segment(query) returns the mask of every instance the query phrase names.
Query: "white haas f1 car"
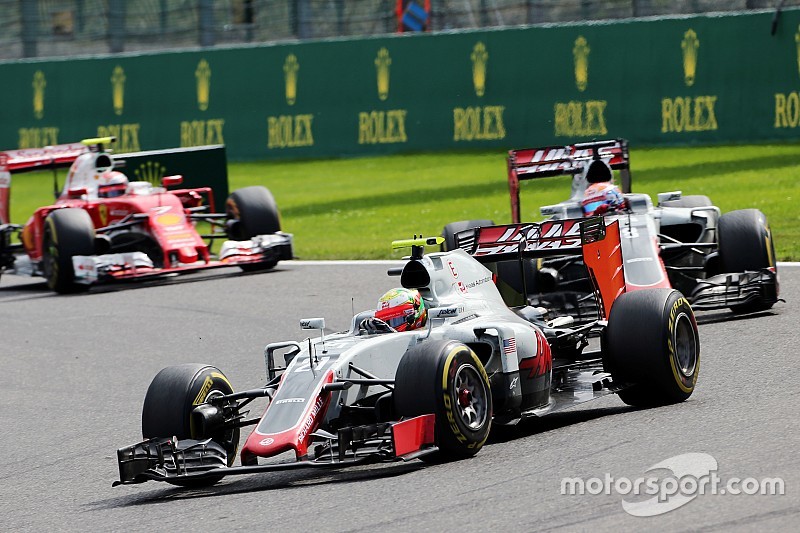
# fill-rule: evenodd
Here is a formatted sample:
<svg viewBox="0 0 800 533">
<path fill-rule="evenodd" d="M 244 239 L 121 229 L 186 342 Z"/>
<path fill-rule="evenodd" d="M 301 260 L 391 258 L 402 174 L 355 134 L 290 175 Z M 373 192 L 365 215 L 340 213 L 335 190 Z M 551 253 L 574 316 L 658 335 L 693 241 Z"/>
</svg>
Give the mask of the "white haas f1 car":
<svg viewBox="0 0 800 533">
<path fill-rule="evenodd" d="M 617 221 L 620 226 L 625 283 L 630 290 L 647 287 L 675 288 L 685 294 L 695 309 L 728 308 L 737 314 L 770 309 L 778 301 L 779 285 L 772 235 L 764 213 L 755 209 L 737 210 L 724 214 L 704 195 L 683 196 L 680 191 L 659 193 L 656 207 L 648 195 L 631 193 L 631 176 L 627 140 L 618 139 L 577 144 L 509 151 L 508 176 L 513 224 L 521 223 L 520 180 L 563 175 L 572 176 L 572 191 L 569 199 L 558 204 L 540 207 L 541 214 L 554 220 L 584 217 L 582 202 L 588 185 L 612 181 L 612 171 L 619 171 L 624 199 L 623 206 L 606 214 L 606 218 Z M 585 310 L 584 301 L 592 289 L 580 258 L 567 257 L 525 264 L 523 269 L 499 265 L 498 276 L 516 293 L 524 296 L 526 301 L 554 305 L 556 301 L 567 306 Z M 451 223 L 443 229 L 447 249 L 453 249 L 457 232 L 493 223 L 487 219 Z M 507 245 L 517 245 L 512 239 Z"/>
<path fill-rule="evenodd" d="M 287 469 L 336 467 L 369 462 L 420 459 L 458 459 L 476 455 L 486 440 L 492 424 L 513 425 L 523 418 L 541 416 L 614 392 L 627 404 L 646 406 L 683 402 L 694 392 L 699 368 L 699 338 L 694 314 L 686 298 L 673 289 L 649 289 L 626 292 L 620 266 L 618 223 L 596 218 L 475 229 L 475 256 L 460 249 L 423 255 L 423 245 L 440 244 L 442 237 L 394 242 L 395 247 L 411 246 L 412 254 L 404 267 L 390 270 L 405 288 L 419 290 L 429 315 L 425 327 L 398 332 L 368 310 L 355 315 L 348 331 L 303 340 L 272 343 L 265 346 L 266 385 L 237 393 L 219 369 L 203 364 L 167 367 L 155 376 L 145 396 L 142 417 L 143 442 L 117 450 L 120 479 L 114 485 L 156 480 L 184 486 L 211 484 L 225 476 Z M 510 255 L 527 258 L 547 256 L 555 251 L 585 258 L 603 316 L 577 328 L 570 316 L 548 317 L 545 308 L 508 308 L 497 290 L 492 272 L 480 262 L 509 258 L 509 254 L 497 253 L 497 237 L 513 231 L 520 245 Z M 246 404 L 264 396 L 271 400 L 262 417 L 247 420 Z M 254 426 L 242 449 L 240 464 L 235 466 L 240 427 Z M 301 319 L 303 329 L 324 328 L 324 318 Z M 294 459 L 282 462 L 273 457 L 289 451 Z M 282 353 L 286 368 L 276 368 L 276 357 Z"/>
<path fill-rule="evenodd" d="M 270 269 L 280 260 L 292 258 L 292 235 L 280 232 L 280 217 L 272 195 L 265 187 L 253 186 L 234 191 L 227 200 L 224 213 L 216 213 L 212 188 L 168 189 L 180 185 L 184 178 L 179 175 L 162 177 L 160 188 L 146 181 L 132 181 L 115 169 L 118 164 L 103 147 L 116 140 L 113 136 L 42 149 L 19 150 L 0 153 L 0 271 L 45 277 L 50 288 L 60 293 L 79 292 L 98 282 L 144 278 L 189 272 L 218 267 L 237 266 L 246 271 Z M 66 181 L 54 204 L 37 209 L 24 226 L 11 224 L 8 219 L 10 173 L 66 165 L 71 165 Z M 202 236 L 195 226 L 200 220 L 219 230 Z M 212 257 L 210 241 L 224 239 L 217 257 Z M 12 241 L 13 234 L 19 234 L 20 244 Z"/>
</svg>

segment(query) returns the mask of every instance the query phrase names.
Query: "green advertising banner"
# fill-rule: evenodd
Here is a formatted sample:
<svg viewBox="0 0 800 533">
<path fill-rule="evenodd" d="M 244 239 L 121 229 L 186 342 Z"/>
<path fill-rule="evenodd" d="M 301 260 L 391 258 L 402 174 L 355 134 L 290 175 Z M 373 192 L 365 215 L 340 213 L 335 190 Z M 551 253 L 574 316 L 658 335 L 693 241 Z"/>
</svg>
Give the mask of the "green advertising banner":
<svg viewBox="0 0 800 533">
<path fill-rule="evenodd" d="M 213 190 L 214 212 L 223 212 L 229 192 L 228 185 L 226 150 L 224 145 L 166 150 L 157 150 L 123 154 L 114 156 L 116 166 L 122 164 L 121 170 L 133 181 L 147 181 L 156 186 L 160 186 L 162 177 L 172 175 L 183 175 L 183 182 L 180 188 L 196 188 L 209 187 Z"/>
<path fill-rule="evenodd" d="M 321 157 L 476 148 L 513 148 L 607 137 L 626 137 L 635 145 L 741 142 L 797 138 L 800 117 L 800 9 L 784 10 L 774 36 L 770 32 L 773 12 L 683 17 L 328 41 L 49 61 L 1 62 L 0 149 L 27 148 L 74 141 L 91 136 L 117 135 L 119 153 L 224 143 L 232 160 Z"/>
</svg>

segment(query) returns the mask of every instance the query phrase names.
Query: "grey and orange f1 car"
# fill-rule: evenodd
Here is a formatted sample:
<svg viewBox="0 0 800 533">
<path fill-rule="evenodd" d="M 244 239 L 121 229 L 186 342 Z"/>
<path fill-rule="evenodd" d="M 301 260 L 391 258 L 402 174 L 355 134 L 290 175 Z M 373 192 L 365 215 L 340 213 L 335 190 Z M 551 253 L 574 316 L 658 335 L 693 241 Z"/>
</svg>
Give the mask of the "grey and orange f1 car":
<svg viewBox="0 0 800 533">
<path fill-rule="evenodd" d="M 554 221 L 585 216 L 582 201 L 588 186 L 612 181 L 614 171 L 618 174 L 624 204 L 603 216 L 619 223 L 621 235 L 622 260 L 626 285 L 629 290 L 659 287 L 674 288 L 685 294 L 694 308 L 702 310 L 728 308 L 736 314 L 770 309 L 779 299 L 779 283 L 772 235 L 766 216 L 758 209 L 744 209 L 723 213 L 704 195 L 684 195 L 679 191 L 660 193 L 655 206 L 649 195 L 631 192 L 631 175 L 628 143 L 623 139 L 610 140 L 509 151 L 507 167 L 512 220 L 516 225 L 523 220 L 519 188 L 523 181 L 554 176 L 571 176 L 572 184 L 570 198 L 555 205 L 540 206 L 539 214 Z M 591 317 L 597 311 L 591 307 L 591 286 L 583 263 L 579 258 L 567 257 L 525 263 L 521 269 L 517 266 L 498 265 L 498 273 L 510 293 L 523 301 L 546 305 L 561 305 L 583 310 Z M 455 248 L 455 237 L 458 232 L 494 223 L 489 220 L 470 220 L 448 224 L 444 229 L 445 249 Z"/>
<path fill-rule="evenodd" d="M 399 332 L 367 310 L 354 315 L 348 331 L 301 340 L 270 343 L 265 347 L 266 385 L 236 392 L 224 374 L 214 366 L 201 364 L 167 367 L 157 374 L 146 392 L 142 415 L 143 442 L 118 449 L 119 480 L 114 484 L 134 484 L 152 480 L 185 486 L 211 485 L 225 476 L 300 468 L 332 468 L 369 462 L 467 458 L 476 454 L 485 443 L 492 424 L 511 425 L 527 417 L 538 417 L 615 392 L 629 405 L 660 405 L 685 401 L 694 391 L 699 369 L 699 338 L 694 314 L 686 298 L 673 289 L 649 289 L 627 292 L 621 270 L 619 222 L 595 218 L 471 229 L 455 250 L 424 255 L 424 246 L 440 244 L 442 237 L 395 242 L 395 247 L 411 246 L 412 254 L 403 267 L 389 270 L 405 288 L 419 291 L 429 315 L 425 327 Z M 507 306 L 497 289 L 493 273 L 482 263 L 549 256 L 555 253 L 583 258 L 588 267 L 601 315 L 588 324 L 576 325 L 572 316 L 551 316 L 545 308 Z M 269 404 L 261 417 L 248 418 L 247 403 L 266 396 Z M 324 328 L 324 318 L 301 319 L 303 329 Z M 236 463 L 240 428 L 252 428 Z M 288 451 L 292 460 L 275 459 Z"/>
</svg>

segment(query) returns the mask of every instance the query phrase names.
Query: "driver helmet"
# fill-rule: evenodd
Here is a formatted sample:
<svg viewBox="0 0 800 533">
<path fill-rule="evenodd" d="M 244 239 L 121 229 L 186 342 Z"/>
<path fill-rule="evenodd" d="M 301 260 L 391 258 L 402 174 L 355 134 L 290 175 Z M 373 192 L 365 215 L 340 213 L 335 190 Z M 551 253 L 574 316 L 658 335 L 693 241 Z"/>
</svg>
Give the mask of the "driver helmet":
<svg viewBox="0 0 800 533">
<path fill-rule="evenodd" d="M 397 288 L 387 291 L 379 300 L 375 314 L 375 318 L 382 320 L 398 331 L 412 330 L 425 326 L 427 318 L 427 310 L 419 291 L 402 288 Z"/>
<path fill-rule="evenodd" d="M 120 196 L 125 194 L 128 186 L 128 179 L 123 173 L 116 171 L 107 171 L 100 176 L 100 181 L 98 187 L 98 197 L 103 198 L 111 198 Z"/>
<path fill-rule="evenodd" d="M 624 205 L 625 200 L 619 188 L 611 182 L 603 182 L 601 183 L 593 183 L 586 188 L 582 202 L 584 216 L 595 216 L 615 211 Z"/>
</svg>

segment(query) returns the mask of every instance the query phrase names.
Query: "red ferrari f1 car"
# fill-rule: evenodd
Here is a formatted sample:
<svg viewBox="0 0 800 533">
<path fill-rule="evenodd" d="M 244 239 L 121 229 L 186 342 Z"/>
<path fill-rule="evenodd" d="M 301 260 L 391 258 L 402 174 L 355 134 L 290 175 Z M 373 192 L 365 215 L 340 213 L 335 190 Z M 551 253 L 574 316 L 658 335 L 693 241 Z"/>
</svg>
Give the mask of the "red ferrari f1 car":
<svg viewBox="0 0 800 533">
<path fill-rule="evenodd" d="M 219 267 L 237 266 L 246 271 L 270 269 L 279 261 L 292 258 L 292 235 L 281 232 L 279 213 L 273 195 L 265 187 L 251 186 L 233 192 L 227 200 L 224 213 L 216 213 L 212 188 L 173 189 L 184 181 L 180 175 L 162 177 L 160 187 L 145 181 L 129 181 L 104 147 L 116 140 L 112 137 L 83 140 L 81 144 L 62 145 L 41 150 L 3 152 L 0 156 L 0 270 L 45 277 L 50 288 L 60 293 L 79 292 L 98 282 L 153 277 Z M 60 167 L 70 165 L 66 181 L 54 204 L 37 209 L 24 226 L 11 224 L 8 219 L 10 176 L 12 172 L 35 168 Z M 214 231 L 202 236 L 195 226 L 200 221 L 207 222 Z M 225 239 L 216 257 L 212 256 L 210 244 L 215 239 Z M 12 241 L 15 234 L 19 236 L 20 243 Z"/>
<path fill-rule="evenodd" d="M 411 293 L 416 297 L 397 307 L 382 298 L 380 308 L 355 314 L 348 331 L 297 341 L 272 342 L 265 347 L 266 385 L 237 393 L 219 368 L 202 364 L 167 367 L 157 374 L 146 392 L 141 421 L 144 441 L 118 449 L 119 480 L 115 485 L 155 480 L 188 487 L 215 483 L 225 476 L 300 468 L 330 468 L 370 462 L 436 458 L 455 459 L 475 456 L 486 441 L 492 424 L 511 425 L 526 417 L 538 417 L 615 392 L 625 403 L 641 406 L 670 404 L 687 400 L 695 389 L 699 366 L 699 338 L 695 316 L 686 298 L 673 289 L 645 289 L 627 293 L 621 270 L 619 223 L 593 218 L 473 229 L 455 250 L 424 255 L 422 246 L 440 244 L 442 237 L 395 242 L 395 247 L 412 246 L 412 255 L 402 268 L 389 270 L 403 286 L 386 294 Z M 546 309 L 527 306 L 511 308 L 505 304 L 484 262 L 545 257 L 555 253 L 583 258 L 588 267 L 600 313 L 592 323 L 577 325 L 571 316 L 550 316 Z M 255 398 L 271 399 L 264 415 L 248 419 L 246 407 Z M 253 427 L 235 466 L 241 427 Z M 324 329 L 323 318 L 301 319 L 302 329 Z M 289 452 L 291 460 L 275 463 L 276 456 Z M 509 247 L 506 235 L 513 235 L 516 246 Z M 282 355 L 285 366 L 279 368 L 275 360 Z"/>
</svg>

